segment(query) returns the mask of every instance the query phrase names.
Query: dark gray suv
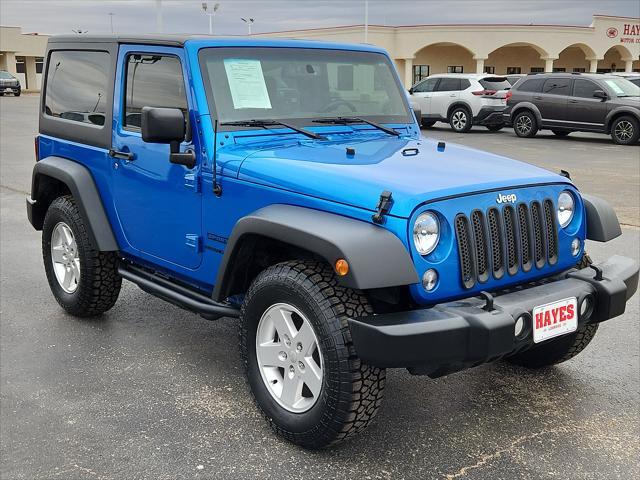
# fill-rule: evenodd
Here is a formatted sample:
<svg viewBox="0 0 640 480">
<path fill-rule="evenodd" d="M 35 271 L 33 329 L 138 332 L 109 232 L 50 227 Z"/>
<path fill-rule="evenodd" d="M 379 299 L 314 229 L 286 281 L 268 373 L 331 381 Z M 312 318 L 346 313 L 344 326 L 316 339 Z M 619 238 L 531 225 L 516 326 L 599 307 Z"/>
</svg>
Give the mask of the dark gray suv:
<svg viewBox="0 0 640 480">
<path fill-rule="evenodd" d="M 550 129 L 555 135 L 565 136 L 574 131 L 580 131 L 610 134 L 615 143 L 628 145 L 637 143 L 640 136 L 640 87 L 623 78 L 610 75 L 562 73 L 564 74 L 541 74 L 520 80 L 507 94 L 507 106 L 504 112 L 505 121 L 510 123 L 519 137 L 533 137 L 540 129 Z"/>
</svg>

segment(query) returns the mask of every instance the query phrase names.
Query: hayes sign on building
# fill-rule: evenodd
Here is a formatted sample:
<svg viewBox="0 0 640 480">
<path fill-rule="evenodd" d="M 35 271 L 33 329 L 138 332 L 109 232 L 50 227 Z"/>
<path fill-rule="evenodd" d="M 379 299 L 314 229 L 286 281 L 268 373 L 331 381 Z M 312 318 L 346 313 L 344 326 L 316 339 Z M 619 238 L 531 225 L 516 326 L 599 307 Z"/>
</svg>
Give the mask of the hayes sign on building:
<svg viewBox="0 0 640 480">
<path fill-rule="evenodd" d="M 621 43 L 640 43 L 640 23 L 633 24 L 629 23 L 630 24 L 624 24 L 623 32 L 623 36 L 620 40 Z"/>
</svg>

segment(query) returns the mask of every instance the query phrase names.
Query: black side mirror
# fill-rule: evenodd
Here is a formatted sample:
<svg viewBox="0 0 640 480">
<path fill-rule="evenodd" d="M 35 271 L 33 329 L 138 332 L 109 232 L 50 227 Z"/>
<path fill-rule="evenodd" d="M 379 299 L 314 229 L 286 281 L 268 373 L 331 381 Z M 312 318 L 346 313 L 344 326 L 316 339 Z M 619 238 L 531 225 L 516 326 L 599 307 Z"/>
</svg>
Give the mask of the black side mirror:
<svg viewBox="0 0 640 480">
<path fill-rule="evenodd" d="M 413 94 L 414 92 L 413 86 L 412 88 L 409 88 L 408 90 L 409 94 Z"/>
<path fill-rule="evenodd" d="M 601 90 L 595 90 L 593 93 L 593 97 L 603 99 L 601 100 L 606 100 L 608 97 L 607 93 L 605 91 Z"/>
<path fill-rule="evenodd" d="M 192 168 L 195 166 L 195 156 L 193 152 L 180 153 L 179 150 L 180 143 L 185 139 L 186 131 L 186 124 L 183 112 L 179 109 L 173 108 L 143 107 L 141 113 L 141 124 L 142 138 L 144 142 L 151 143 L 170 144 L 170 162 Z"/>
</svg>

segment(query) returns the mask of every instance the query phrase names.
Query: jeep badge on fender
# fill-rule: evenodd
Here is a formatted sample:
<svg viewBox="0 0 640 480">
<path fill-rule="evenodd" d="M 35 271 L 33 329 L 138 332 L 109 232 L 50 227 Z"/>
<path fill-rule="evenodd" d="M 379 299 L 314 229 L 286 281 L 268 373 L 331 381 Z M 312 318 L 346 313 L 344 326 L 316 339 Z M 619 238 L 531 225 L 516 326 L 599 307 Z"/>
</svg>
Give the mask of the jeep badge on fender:
<svg viewBox="0 0 640 480">
<path fill-rule="evenodd" d="M 276 433 L 305 448 L 322 448 L 352 437 L 369 425 L 381 407 L 387 368 L 407 368 L 411 374 L 437 377 L 499 359 L 534 368 L 559 363 L 581 352 L 594 336 L 600 323 L 620 315 L 638 286 L 638 264 L 619 255 L 594 265 L 585 253 L 585 240 L 606 242 L 622 234 L 615 213 L 605 201 L 580 193 L 568 177 L 506 158 L 450 144 L 444 149 L 422 135 L 392 61 L 384 50 L 373 46 L 255 38 L 74 35 L 50 37 L 45 62 L 35 163 L 27 211 L 31 225 L 42 232 L 43 266 L 54 298 L 68 313 L 80 317 L 100 316 L 115 305 L 124 278 L 144 291 L 213 321 L 225 316 L 238 319 L 241 359 L 256 406 Z M 91 76 L 77 75 L 90 68 Z"/>
</svg>

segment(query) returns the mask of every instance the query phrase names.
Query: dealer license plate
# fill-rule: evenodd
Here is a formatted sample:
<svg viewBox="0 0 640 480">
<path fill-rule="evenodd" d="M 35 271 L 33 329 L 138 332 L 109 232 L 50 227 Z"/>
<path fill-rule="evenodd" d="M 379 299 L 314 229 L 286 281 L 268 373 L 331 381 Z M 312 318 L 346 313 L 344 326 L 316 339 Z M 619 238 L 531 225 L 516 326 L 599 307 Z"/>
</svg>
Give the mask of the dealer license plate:
<svg viewBox="0 0 640 480">
<path fill-rule="evenodd" d="M 532 312 L 533 316 L 533 337 L 535 344 L 561 335 L 573 332 L 577 329 L 578 321 L 577 300 L 575 297 L 571 297 L 551 303 L 535 307 Z"/>
</svg>

